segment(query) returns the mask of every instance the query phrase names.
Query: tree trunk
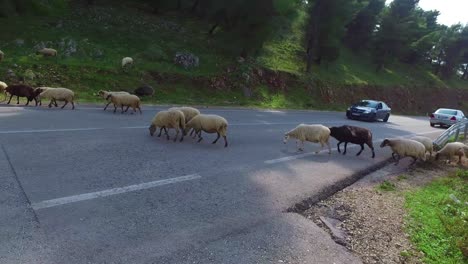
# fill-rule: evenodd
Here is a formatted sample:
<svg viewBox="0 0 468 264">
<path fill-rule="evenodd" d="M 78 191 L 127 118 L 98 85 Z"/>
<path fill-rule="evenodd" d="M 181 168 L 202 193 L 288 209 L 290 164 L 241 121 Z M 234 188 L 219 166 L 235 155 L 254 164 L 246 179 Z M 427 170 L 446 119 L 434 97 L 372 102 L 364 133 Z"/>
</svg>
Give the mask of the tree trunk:
<svg viewBox="0 0 468 264">
<path fill-rule="evenodd" d="M 195 12 L 197 7 L 198 7 L 200 1 L 199 0 L 195 0 L 191 8 L 191 12 L 194 13 Z"/>
<path fill-rule="evenodd" d="M 211 28 L 209 31 L 209 35 L 213 35 L 214 32 L 219 25 L 219 23 L 215 23 Z"/>
</svg>

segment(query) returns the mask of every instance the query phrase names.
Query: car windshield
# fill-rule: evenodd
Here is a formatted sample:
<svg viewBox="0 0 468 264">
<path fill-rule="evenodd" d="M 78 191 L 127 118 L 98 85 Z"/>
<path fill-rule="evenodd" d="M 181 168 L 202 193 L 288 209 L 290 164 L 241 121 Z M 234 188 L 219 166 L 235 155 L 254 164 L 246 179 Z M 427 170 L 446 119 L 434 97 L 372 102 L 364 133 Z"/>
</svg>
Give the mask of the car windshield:
<svg viewBox="0 0 468 264">
<path fill-rule="evenodd" d="M 457 111 L 456 110 L 446 109 L 440 109 L 435 112 L 438 114 L 452 115 L 456 116 L 457 115 Z"/>
<path fill-rule="evenodd" d="M 357 104 L 354 105 L 359 106 L 367 107 L 376 108 L 378 103 L 373 101 L 362 101 L 358 102 Z"/>
</svg>

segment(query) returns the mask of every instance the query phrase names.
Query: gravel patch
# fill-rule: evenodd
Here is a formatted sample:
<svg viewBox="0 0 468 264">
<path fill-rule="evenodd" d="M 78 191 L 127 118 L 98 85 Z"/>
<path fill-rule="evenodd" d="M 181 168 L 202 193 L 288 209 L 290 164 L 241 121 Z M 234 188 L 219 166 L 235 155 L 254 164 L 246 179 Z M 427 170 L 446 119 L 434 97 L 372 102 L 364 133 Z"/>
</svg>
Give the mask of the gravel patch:
<svg viewBox="0 0 468 264">
<path fill-rule="evenodd" d="M 309 209 L 301 213 L 306 217 L 328 232 L 338 244 L 343 245 L 351 251 L 361 257 L 363 263 L 422 263 L 423 253 L 414 248 L 405 232 L 405 223 L 406 211 L 404 206 L 405 200 L 404 193 L 415 188 L 423 186 L 436 178 L 447 175 L 450 171 L 456 169 L 457 165 L 446 165 L 433 162 L 419 165 L 418 167 L 409 168 L 407 163 L 397 167 L 390 165 L 365 177 L 356 183 L 328 198 L 317 203 Z M 463 166 L 468 167 L 468 162 L 466 158 Z"/>
</svg>

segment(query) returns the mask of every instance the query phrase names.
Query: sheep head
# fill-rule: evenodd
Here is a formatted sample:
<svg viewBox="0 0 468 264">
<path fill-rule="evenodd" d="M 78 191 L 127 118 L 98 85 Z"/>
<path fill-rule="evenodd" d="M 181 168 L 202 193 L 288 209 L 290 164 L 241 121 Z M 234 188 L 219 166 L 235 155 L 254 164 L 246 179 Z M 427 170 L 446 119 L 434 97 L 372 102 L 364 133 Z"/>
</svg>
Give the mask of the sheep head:
<svg viewBox="0 0 468 264">
<path fill-rule="evenodd" d="M 156 127 L 153 123 L 149 128 L 150 134 L 152 137 L 156 131 L 157 128 Z"/>
<path fill-rule="evenodd" d="M 290 136 L 287 132 L 284 136 L 283 141 L 284 144 L 286 144 L 290 137 Z"/>
<path fill-rule="evenodd" d="M 385 140 L 381 143 L 380 147 L 383 148 L 390 145 L 390 143 L 389 139 L 383 139 Z"/>
</svg>

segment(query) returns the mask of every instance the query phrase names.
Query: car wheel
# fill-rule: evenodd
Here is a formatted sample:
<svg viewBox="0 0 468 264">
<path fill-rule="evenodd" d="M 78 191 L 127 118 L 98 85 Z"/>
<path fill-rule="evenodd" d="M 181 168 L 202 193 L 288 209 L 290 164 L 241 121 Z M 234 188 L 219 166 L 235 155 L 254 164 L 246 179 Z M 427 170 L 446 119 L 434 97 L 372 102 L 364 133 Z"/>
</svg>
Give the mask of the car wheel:
<svg viewBox="0 0 468 264">
<path fill-rule="evenodd" d="M 434 123 L 430 123 L 431 128 L 432 127 L 435 127 L 435 124 Z"/>
<path fill-rule="evenodd" d="M 387 114 L 383 120 L 383 122 L 388 122 L 388 120 L 390 116 L 390 114 Z"/>
</svg>

